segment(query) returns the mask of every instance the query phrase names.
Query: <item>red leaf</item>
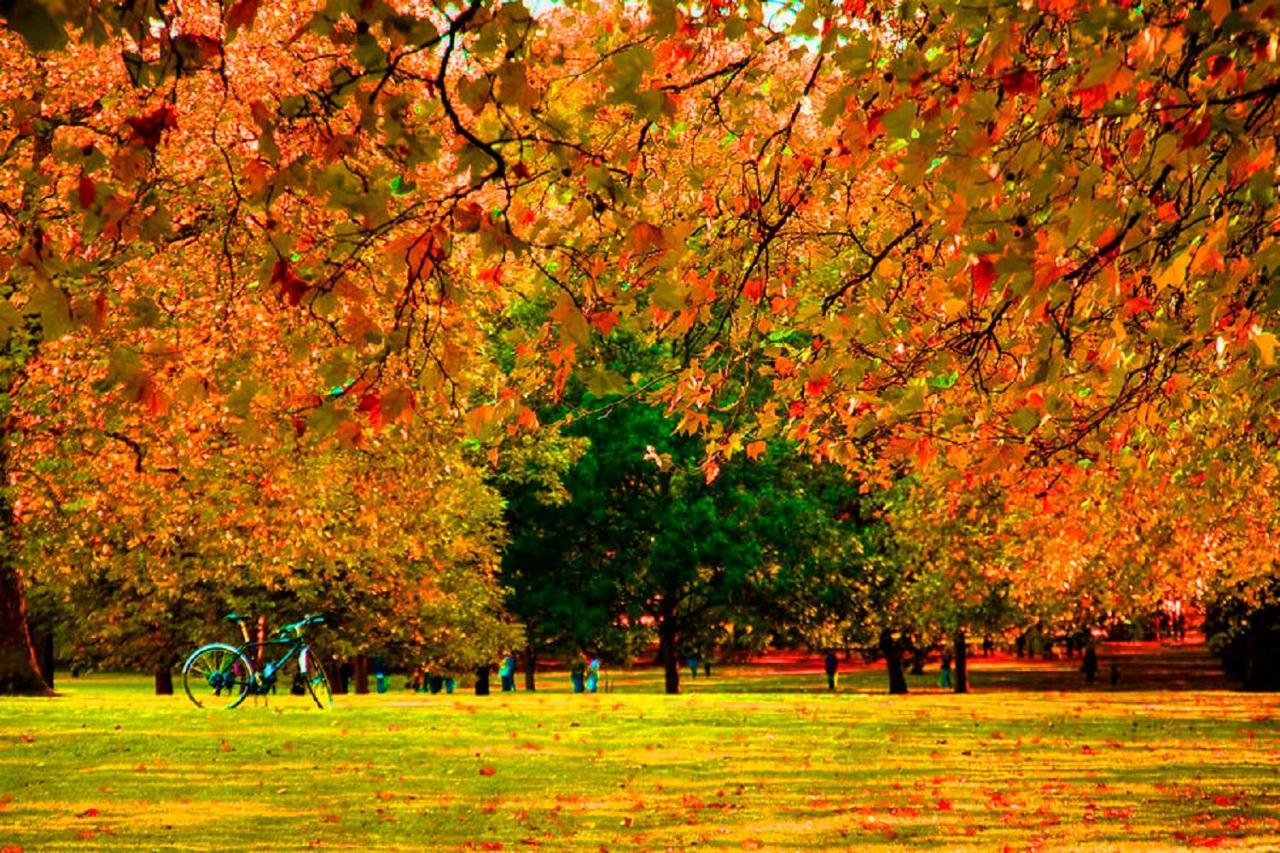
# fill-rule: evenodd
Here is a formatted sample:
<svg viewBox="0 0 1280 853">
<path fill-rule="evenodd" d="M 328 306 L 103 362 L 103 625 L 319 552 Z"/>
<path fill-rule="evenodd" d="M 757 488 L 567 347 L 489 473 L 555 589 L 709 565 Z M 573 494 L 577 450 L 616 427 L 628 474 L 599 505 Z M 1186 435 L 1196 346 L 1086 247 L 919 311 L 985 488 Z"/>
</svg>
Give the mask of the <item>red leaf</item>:
<svg viewBox="0 0 1280 853">
<path fill-rule="evenodd" d="M 938 809 L 942 811 L 951 811 L 953 807 L 952 803 L 950 801 L 943 799 L 939 799 L 936 804 Z"/>
<path fill-rule="evenodd" d="M 368 415 L 371 422 L 375 428 L 381 427 L 382 422 L 381 409 L 382 403 L 381 396 L 375 392 L 368 392 L 362 396 L 357 407 L 357 410 Z"/>
<path fill-rule="evenodd" d="M 1022 94 L 1029 96 L 1035 96 L 1039 94 L 1040 88 L 1038 78 L 1031 72 L 1023 67 L 1018 67 L 1004 74 L 1001 79 L 1001 85 L 1007 94 L 1012 95 Z"/>
<path fill-rule="evenodd" d="M 130 117 L 125 120 L 133 132 L 129 140 L 130 144 L 141 144 L 153 152 L 160 142 L 164 131 L 170 129 L 175 129 L 177 125 L 176 113 L 168 104 L 144 115 Z"/>
<path fill-rule="evenodd" d="M 764 280 L 757 278 L 753 278 L 746 281 L 743 286 L 742 292 L 744 297 L 754 302 L 759 300 L 764 294 Z"/>
<path fill-rule="evenodd" d="M 994 266 L 988 259 L 982 259 L 970 267 L 971 281 L 974 299 L 979 303 L 985 303 L 990 292 L 991 286 L 996 277 L 996 271 Z"/>
<path fill-rule="evenodd" d="M 1107 84 L 1099 84 L 1091 87 L 1076 90 L 1075 95 L 1079 98 L 1082 111 L 1087 115 L 1101 108 L 1107 102 Z"/>
<path fill-rule="evenodd" d="M 612 329 L 618 324 L 619 320 L 618 315 L 611 310 L 593 312 L 588 318 L 589 322 L 604 336 L 608 336 Z"/>
<path fill-rule="evenodd" d="M 504 848 L 501 842 L 486 841 L 480 844 L 480 849 L 485 850 L 500 850 Z"/>
<path fill-rule="evenodd" d="M 79 179 L 77 190 L 77 196 L 79 204 L 83 208 L 87 208 L 91 207 L 96 199 L 96 187 L 94 181 L 87 175 L 82 174 Z"/>
<path fill-rule="evenodd" d="M 298 306 L 309 289 L 308 285 L 295 273 L 292 267 L 285 259 L 281 258 L 276 261 L 272 271 L 271 281 L 279 285 L 279 298 L 291 306 Z"/>
<path fill-rule="evenodd" d="M 1147 297 L 1144 296 L 1140 297 L 1133 297 L 1126 301 L 1125 306 L 1124 316 L 1128 317 L 1138 313 L 1147 312 L 1151 312 L 1154 306 L 1153 301 Z"/>
<path fill-rule="evenodd" d="M 75 815 L 80 818 L 87 818 L 96 817 L 99 815 L 99 811 L 95 808 L 91 807 L 82 812 Z"/>
<path fill-rule="evenodd" d="M 493 776 L 496 772 L 496 768 L 491 766 L 487 766 L 479 769 L 479 774 L 483 776 Z"/>
<path fill-rule="evenodd" d="M 1210 119 L 1206 114 L 1199 122 L 1191 126 L 1183 135 L 1179 143 L 1179 150 L 1184 150 L 1198 146 L 1204 142 L 1208 135 L 1210 130 Z"/>
<path fill-rule="evenodd" d="M 824 394 L 831 381 L 830 375 L 824 375 L 810 378 L 806 383 L 805 390 L 806 396 L 811 397 L 818 397 Z"/>
</svg>

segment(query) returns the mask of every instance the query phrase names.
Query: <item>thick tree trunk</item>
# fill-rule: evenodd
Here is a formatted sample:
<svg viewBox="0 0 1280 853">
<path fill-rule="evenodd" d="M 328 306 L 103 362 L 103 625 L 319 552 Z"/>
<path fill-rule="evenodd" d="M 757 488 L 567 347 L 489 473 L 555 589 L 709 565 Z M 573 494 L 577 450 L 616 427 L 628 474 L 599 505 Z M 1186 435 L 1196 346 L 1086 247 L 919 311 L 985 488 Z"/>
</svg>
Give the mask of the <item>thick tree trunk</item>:
<svg viewBox="0 0 1280 853">
<path fill-rule="evenodd" d="M 354 668 L 355 694 L 369 694 L 369 660 L 368 656 L 362 654 L 357 656 L 354 661 Z"/>
<path fill-rule="evenodd" d="M 52 695 L 51 687 L 41 675 L 37 652 L 31 637 L 22 578 L 9 550 L 17 540 L 14 513 L 6 492 L 0 491 L 0 695 Z M 0 435 L 0 478 L 7 484 L 8 464 L 8 449 Z"/>
<path fill-rule="evenodd" d="M 32 640 L 27 618 L 23 585 L 15 567 L 9 561 L 7 555 L 0 549 L 0 695 L 48 696 L 53 692 L 41 674 L 36 649 Z M 12 530 L 11 517 L 7 504 L 0 507 L 0 522 L 6 529 L 2 535 Z"/>
<path fill-rule="evenodd" d="M 953 692 L 958 693 L 968 693 L 967 668 L 967 639 L 965 630 L 962 628 L 955 631 L 954 641 Z"/>
<path fill-rule="evenodd" d="M 160 696 L 174 695 L 174 686 L 172 668 L 167 665 L 162 665 L 155 668 L 154 675 L 155 695 Z"/>
<path fill-rule="evenodd" d="M 37 620 L 28 618 L 28 627 L 37 656 L 37 661 L 40 673 L 48 687 L 54 688 L 55 666 L 55 654 L 54 633 L 55 627 L 51 620 Z"/>
<path fill-rule="evenodd" d="M 908 688 L 902 664 L 902 651 L 898 641 L 893 638 L 891 630 L 886 629 L 881 632 L 880 639 L 880 648 L 885 658 L 889 682 L 889 694 L 908 694 Z"/>
<path fill-rule="evenodd" d="M 678 651 L 676 646 L 677 638 L 674 623 L 670 617 L 664 615 L 659 625 L 659 659 L 664 669 L 665 693 L 670 694 L 680 694 L 679 678 Z"/>
<path fill-rule="evenodd" d="M 524 687 L 526 691 L 534 692 L 536 689 L 536 654 L 534 648 L 530 645 L 524 650 Z"/>
</svg>

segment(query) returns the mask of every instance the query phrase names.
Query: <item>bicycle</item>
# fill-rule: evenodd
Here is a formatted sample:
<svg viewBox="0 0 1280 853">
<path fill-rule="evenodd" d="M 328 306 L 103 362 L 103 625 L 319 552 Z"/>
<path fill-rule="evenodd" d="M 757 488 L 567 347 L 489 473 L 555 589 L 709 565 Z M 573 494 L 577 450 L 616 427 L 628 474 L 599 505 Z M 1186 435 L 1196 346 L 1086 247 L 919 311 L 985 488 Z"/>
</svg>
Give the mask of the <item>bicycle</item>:
<svg viewBox="0 0 1280 853">
<path fill-rule="evenodd" d="M 309 615 L 278 630 L 272 638 L 259 642 L 251 641 L 245 618 L 231 613 L 227 618 L 239 626 L 245 643 L 239 647 L 224 643 L 211 643 L 196 649 L 188 658 L 183 667 L 183 682 L 187 695 L 199 707 L 220 705 L 227 709 L 236 708 L 250 695 L 265 696 L 275 689 L 278 673 L 296 657 L 298 668 L 307 692 L 321 710 L 332 707 L 332 691 L 322 663 L 302 637 L 305 627 L 324 623 L 323 617 Z M 251 661 L 261 650 L 273 646 L 286 646 L 283 652 L 258 672 Z M 252 657 L 245 653 L 251 650 L 257 651 Z"/>
</svg>

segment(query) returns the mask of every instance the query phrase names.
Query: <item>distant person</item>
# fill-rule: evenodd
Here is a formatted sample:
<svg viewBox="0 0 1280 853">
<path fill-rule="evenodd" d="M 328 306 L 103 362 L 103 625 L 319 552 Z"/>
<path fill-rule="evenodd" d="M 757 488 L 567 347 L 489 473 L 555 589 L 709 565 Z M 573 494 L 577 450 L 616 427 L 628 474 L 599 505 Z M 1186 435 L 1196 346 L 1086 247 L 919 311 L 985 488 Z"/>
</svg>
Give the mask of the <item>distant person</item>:
<svg viewBox="0 0 1280 853">
<path fill-rule="evenodd" d="M 836 690 L 838 677 L 838 660 L 834 652 L 828 652 L 824 660 L 824 669 L 826 674 L 829 692 Z"/>
<path fill-rule="evenodd" d="M 686 661 L 691 673 L 691 678 L 696 680 L 698 674 L 700 658 L 699 654 L 695 651 L 689 654 Z"/>
<path fill-rule="evenodd" d="M 1116 687 L 1119 681 L 1120 675 L 1118 664 L 1114 659 L 1110 664 L 1110 684 L 1112 687 Z"/>
<path fill-rule="evenodd" d="M 575 658 L 570 669 L 570 675 L 573 693 L 581 693 L 585 692 L 585 685 L 586 663 L 582 658 Z"/>
<path fill-rule="evenodd" d="M 952 658 L 950 653 L 944 653 L 941 660 L 939 679 L 939 686 L 943 688 L 952 688 L 951 672 L 952 662 Z"/>
<path fill-rule="evenodd" d="M 453 694 L 456 684 L 455 679 L 451 676 L 443 676 L 443 686 L 446 694 Z"/>
<path fill-rule="evenodd" d="M 586 692 L 591 693 L 596 693 L 598 689 L 599 676 L 600 670 L 600 661 L 596 658 L 592 658 L 586 666 L 585 683 Z"/>
<path fill-rule="evenodd" d="M 516 662 L 514 656 L 508 654 L 503 660 L 500 666 L 499 673 L 501 681 L 501 688 L 502 692 L 512 692 L 516 691 L 515 680 Z"/>
<path fill-rule="evenodd" d="M 429 693 L 433 695 L 441 693 L 444 686 L 444 676 L 435 673 L 428 675 Z"/>
<path fill-rule="evenodd" d="M 1025 654 L 1027 641 L 1027 637 L 1025 633 L 1020 633 L 1015 640 L 1015 652 L 1017 658 L 1023 658 Z"/>
<path fill-rule="evenodd" d="M 1086 685 L 1093 685 L 1098 666 L 1098 661 L 1096 651 L 1094 645 L 1089 645 L 1084 652 L 1082 667 L 1082 672 L 1084 673 Z"/>
<path fill-rule="evenodd" d="M 990 657 L 993 650 L 993 641 L 990 635 L 984 635 L 982 642 L 983 657 Z"/>
<path fill-rule="evenodd" d="M 474 689 L 475 695 L 480 696 L 487 696 L 490 692 L 490 667 L 487 663 L 477 667 L 475 672 L 476 678 Z"/>
<path fill-rule="evenodd" d="M 710 678 L 712 673 L 712 663 L 711 656 L 707 655 L 703 660 L 704 677 Z"/>
</svg>

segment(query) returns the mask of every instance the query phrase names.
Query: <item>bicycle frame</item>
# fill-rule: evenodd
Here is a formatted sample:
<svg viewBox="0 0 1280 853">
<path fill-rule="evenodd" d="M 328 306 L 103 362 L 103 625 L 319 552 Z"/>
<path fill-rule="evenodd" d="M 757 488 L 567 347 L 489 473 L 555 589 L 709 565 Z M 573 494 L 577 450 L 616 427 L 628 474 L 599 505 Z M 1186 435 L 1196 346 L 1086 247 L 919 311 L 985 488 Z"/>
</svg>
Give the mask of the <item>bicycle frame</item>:
<svg viewBox="0 0 1280 853">
<path fill-rule="evenodd" d="M 253 681 L 253 693 L 260 695 L 266 692 L 275 684 L 275 675 L 308 646 L 300 637 L 278 637 L 258 641 L 252 640 L 246 623 L 242 620 L 237 623 L 240 627 L 245 642 L 236 650 L 249 661 L 256 663 L 260 653 L 273 646 L 288 646 L 286 650 L 273 660 L 267 660 L 260 671 L 256 667 L 252 673 Z"/>
</svg>

